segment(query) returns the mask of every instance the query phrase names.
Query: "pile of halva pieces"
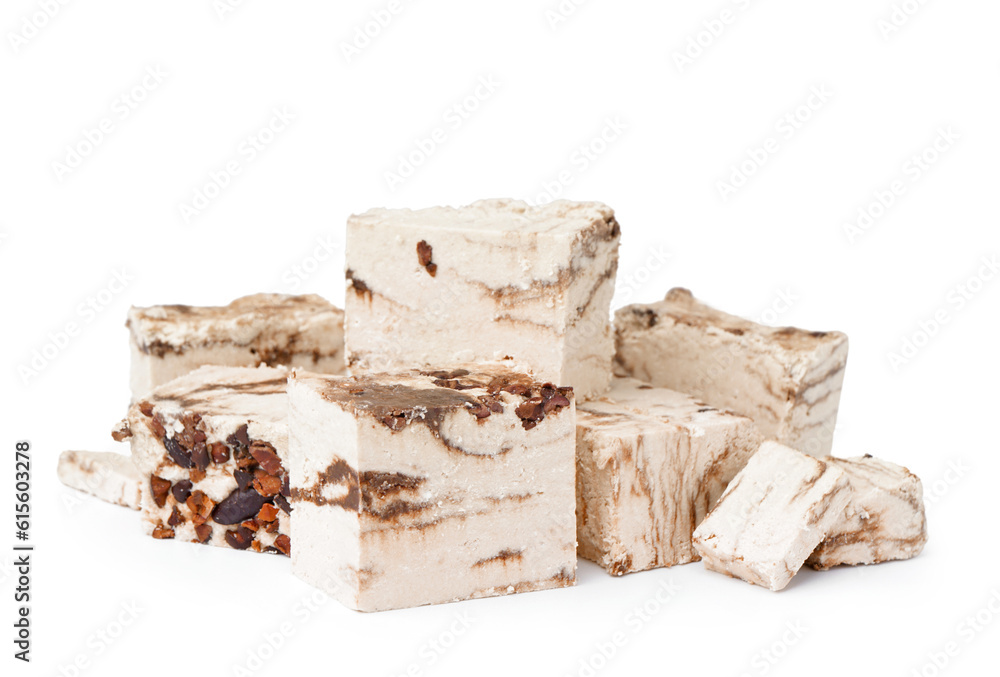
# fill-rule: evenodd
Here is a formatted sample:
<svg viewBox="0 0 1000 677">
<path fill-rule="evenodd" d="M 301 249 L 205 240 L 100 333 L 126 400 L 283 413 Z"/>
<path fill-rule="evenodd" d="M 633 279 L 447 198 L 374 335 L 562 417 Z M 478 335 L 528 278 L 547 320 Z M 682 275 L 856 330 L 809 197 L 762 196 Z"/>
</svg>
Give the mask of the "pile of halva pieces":
<svg viewBox="0 0 1000 677">
<path fill-rule="evenodd" d="M 314 296 L 255 295 L 222 307 L 160 306 L 130 310 L 133 403 L 113 437 L 130 443 L 131 455 L 66 452 L 58 465 L 63 483 L 141 511 L 146 531 L 155 538 L 290 555 L 292 572 L 355 610 L 374 611 L 575 585 L 578 554 L 617 575 L 703 560 L 709 568 L 777 591 L 805 564 L 817 569 L 914 557 L 927 541 L 921 484 L 907 469 L 869 456 L 844 459 L 829 457 L 848 351 L 845 334 L 763 326 L 711 309 L 683 289 L 672 289 L 663 301 L 611 310 L 621 230 L 610 207 L 597 203 L 555 202 L 538 208 L 511 200 L 488 200 L 459 209 L 373 210 L 347 221 L 345 312 Z"/>
</svg>

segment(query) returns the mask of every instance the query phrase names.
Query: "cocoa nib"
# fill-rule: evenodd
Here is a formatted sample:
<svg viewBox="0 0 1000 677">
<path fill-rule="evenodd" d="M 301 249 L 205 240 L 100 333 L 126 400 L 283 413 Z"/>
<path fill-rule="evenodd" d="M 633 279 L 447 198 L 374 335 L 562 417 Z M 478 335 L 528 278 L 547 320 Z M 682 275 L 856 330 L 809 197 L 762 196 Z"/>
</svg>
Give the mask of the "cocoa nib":
<svg viewBox="0 0 1000 677">
<path fill-rule="evenodd" d="M 242 550 L 248 549 L 253 541 L 253 533 L 241 525 L 237 530 L 230 530 L 225 533 L 225 542 L 233 549 Z"/>
<path fill-rule="evenodd" d="M 156 437 L 162 439 L 165 435 L 165 428 L 160 420 L 156 417 L 151 417 L 147 424 L 150 429 Z"/>
<path fill-rule="evenodd" d="M 184 450 L 178 440 L 172 437 L 164 437 L 163 442 L 164 446 L 170 458 L 179 466 L 183 468 L 189 469 L 194 466 L 190 453 Z"/>
<path fill-rule="evenodd" d="M 230 453 L 228 447 L 221 442 L 211 443 L 210 450 L 210 454 L 213 462 L 217 464 L 225 464 L 230 458 Z"/>
<path fill-rule="evenodd" d="M 526 396 L 530 394 L 530 389 L 527 384 L 514 381 L 504 377 L 496 377 L 488 384 L 487 389 L 489 393 L 495 396 L 502 392 L 508 392 L 515 395 L 522 396 Z"/>
<path fill-rule="evenodd" d="M 200 442 L 196 442 L 192 450 L 191 457 L 193 463 L 195 467 L 202 471 L 206 470 L 210 461 L 209 451 L 205 442 L 201 441 Z"/>
<path fill-rule="evenodd" d="M 187 499 L 186 504 L 192 513 L 192 520 L 196 525 L 205 523 L 212 514 L 216 503 L 200 490 L 195 490 Z"/>
<path fill-rule="evenodd" d="M 156 505 L 161 508 L 164 507 L 168 493 L 171 489 L 171 481 L 152 475 L 150 482 L 151 494 Z"/>
<path fill-rule="evenodd" d="M 255 473 L 255 478 L 253 483 L 253 487 L 257 492 L 263 496 L 269 497 L 279 495 L 282 487 L 282 480 L 266 473 L 260 470 Z"/>
<path fill-rule="evenodd" d="M 545 403 L 542 397 L 533 397 L 519 405 L 515 410 L 516 413 L 521 420 L 523 425 L 526 430 L 530 429 L 535 426 L 538 422 L 544 418 L 544 409 Z"/>
<path fill-rule="evenodd" d="M 274 497 L 274 504 L 278 506 L 281 510 L 290 515 L 292 511 L 292 507 L 288 501 L 285 497 L 279 494 L 279 495 Z"/>
<path fill-rule="evenodd" d="M 249 450 L 252 456 L 268 474 L 276 476 L 284 470 L 280 459 L 276 453 L 274 446 L 267 442 L 261 441 L 254 441 L 250 446 Z"/>
<path fill-rule="evenodd" d="M 268 523 L 275 521 L 278 516 L 278 509 L 274 504 L 267 503 L 262 506 L 255 518 L 261 522 Z"/>
<path fill-rule="evenodd" d="M 405 413 L 392 413 L 381 417 L 379 421 L 395 432 L 401 430 L 407 425 L 408 421 Z"/>
<path fill-rule="evenodd" d="M 479 419 L 483 419 L 489 417 L 491 414 L 491 410 L 486 404 L 480 403 L 475 404 L 469 403 L 467 405 L 468 411 Z"/>
<path fill-rule="evenodd" d="M 479 403 L 469 403 L 466 405 L 470 413 L 471 413 L 481 420 L 487 418 L 493 413 L 503 414 L 504 410 L 502 403 L 495 397 L 491 395 L 478 396 Z"/>
<path fill-rule="evenodd" d="M 424 240 L 420 240 L 417 244 L 418 263 L 433 277 L 436 276 L 437 265 L 432 262 L 433 250 L 431 245 Z"/>
<path fill-rule="evenodd" d="M 287 498 L 291 496 L 290 483 L 289 476 L 286 474 L 283 480 L 280 492 L 281 495 Z"/>
<path fill-rule="evenodd" d="M 195 531 L 197 539 L 200 543 L 204 543 L 208 541 L 211 537 L 213 531 L 212 527 L 206 524 L 202 524 L 195 527 Z"/>
<path fill-rule="evenodd" d="M 175 505 L 172 510 L 171 514 L 168 519 L 168 523 L 171 527 L 175 527 L 185 522 L 184 518 L 180 512 L 177 506 Z"/>
<path fill-rule="evenodd" d="M 257 466 L 257 462 L 250 453 L 248 448 L 244 447 L 237 447 L 233 453 L 233 457 L 237 467 L 243 470 L 250 470 Z"/>
<path fill-rule="evenodd" d="M 559 392 L 544 401 L 544 412 L 547 413 L 557 410 L 570 404 L 570 400 Z"/>
<path fill-rule="evenodd" d="M 539 390 L 540 394 L 531 397 L 516 408 L 515 412 L 521 418 L 524 429 L 528 431 L 544 419 L 545 415 L 559 410 L 571 404 L 569 396 L 572 392 L 572 388 L 566 387 L 558 387 L 546 382 Z"/>
<path fill-rule="evenodd" d="M 240 491 L 246 491 L 253 481 L 253 474 L 242 470 L 234 470 L 234 477 L 238 485 Z"/>
<path fill-rule="evenodd" d="M 150 402 L 146 401 L 142 401 L 137 404 L 140 411 L 143 415 L 148 417 L 152 417 L 153 413 L 153 406 Z"/>
<path fill-rule="evenodd" d="M 152 537 L 156 539 L 173 539 L 175 535 L 174 530 L 171 528 L 166 527 L 161 524 L 155 527 L 152 533 Z"/>
<path fill-rule="evenodd" d="M 448 388 L 456 390 L 462 390 L 473 389 L 481 386 L 475 383 L 463 383 L 457 379 L 437 379 L 433 382 L 435 386 Z"/>
<path fill-rule="evenodd" d="M 244 424 L 227 438 L 227 443 L 233 447 L 248 447 L 250 444 L 248 433 L 248 426 Z"/>
<path fill-rule="evenodd" d="M 131 437 L 132 433 L 127 420 L 122 420 L 111 433 L 113 441 L 121 442 Z"/>
<path fill-rule="evenodd" d="M 219 503 L 212 514 L 213 520 L 219 524 L 230 525 L 238 524 L 257 515 L 267 500 L 252 488 L 243 490 L 237 489 Z"/>
<path fill-rule="evenodd" d="M 171 492 L 177 502 L 182 504 L 186 502 L 188 497 L 190 496 L 193 485 L 191 481 L 183 480 L 176 483 L 171 490 Z"/>
<path fill-rule="evenodd" d="M 284 534 L 277 536 L 274 542 L 274 547 L 278 549 L 283 554 L 287 556 L 290 555 L 290 551 L 291 545 L 289 536 Z"/>
</svg>

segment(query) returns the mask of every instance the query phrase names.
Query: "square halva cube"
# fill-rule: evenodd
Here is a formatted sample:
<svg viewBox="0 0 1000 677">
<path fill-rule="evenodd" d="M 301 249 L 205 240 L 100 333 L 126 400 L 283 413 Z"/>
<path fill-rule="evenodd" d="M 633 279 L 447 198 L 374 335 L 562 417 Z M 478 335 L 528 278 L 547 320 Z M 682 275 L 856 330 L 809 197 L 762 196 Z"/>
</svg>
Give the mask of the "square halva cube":
<svg viewBox="0 0 1000 677">
<path fill-rule="evenodd" d="M 296 372 L 289 379 L 290 416 L 289 465 L 292 487 L 293 574 L 325 590 L 351 609 L 374 611 L 569 586 L 575 583 L 576 551 L 574 474 L 575 438 L 573 391 L 482 365 L 467 370 L 403 372 L 336 377 Z"/>
<path fill-rule="evenodd" d="M 616 377 L 609 392 L 600 398 L 577 406 L 577 509 L 579 556 L 596 562 L 614 575 L 691 562 L 699 558 L 691 543 L 692 534 L 730 482 L 756 451 L 762 441 L 749 418 L 716 409 L 683 394 L 645 384 L 635 379 Z"/>
<path fill-rule="evenodd" d="M 601 394 L 609 385 L 614 342 L 609 317 L 617 267 L 620 230 L 612 210 L 603 204 L 560 201 L 537 207 L 510 200 L 484 200 L 462 208 L 436 207 L 417 211 L 377 209 L 349 218 L 347 230 L 346 352 L 351 369 L 376 371 L 426 367 L 444 369 L 470 362 L 502 362 L 512 369 L 531 373 L 536 379 L 573 387 L 580 400 Z"/>
</svg>

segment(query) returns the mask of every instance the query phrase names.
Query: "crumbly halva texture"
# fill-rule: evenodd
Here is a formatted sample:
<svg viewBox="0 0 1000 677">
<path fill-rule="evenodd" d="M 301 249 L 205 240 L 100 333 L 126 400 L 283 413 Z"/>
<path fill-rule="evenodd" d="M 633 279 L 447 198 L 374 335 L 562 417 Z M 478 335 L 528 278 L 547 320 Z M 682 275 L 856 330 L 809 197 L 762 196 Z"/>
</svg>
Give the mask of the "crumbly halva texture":
<svg viewBox="0 0 1000 677">
<path fill-rule="evenodd" d="M 579 555 L 598 564 L 614 575 L 691 562 L 700 559 L 691 542 L 692 534 L 730 482 L 760 446 L 761 440 L 749 418 L 716 409 L 683 394 L 650 386 L 634 379 L 616 376 L 607 395 L 577 407 L 577 512 Z"/>
<path fill-rule="evenodd" d="M 513 370 L 529 373 L 536 379 L 573 387 L 581 401 L 603 393 L 610 383 L 613 337 L 609 314 L 617 266 L 620 229 L 611 209 L 604 204 L 558 201 L 536 208 L 514 200 L 484 200 L 462 208 L 438 207 L 416 211 L 377 209 L 349 218 L 347 229 L 346 353 L 353 371 L 380 371 L 427 367 L 448 369 L 472 362 L 501 362 Z"/>
<path fill-rule="evenodd" d="M 656 385 L 688 393 L 718 408 L 734 411 L 752 418 L 763 436 L 817 457 L 830 455 L 848 353 L 848 336 L 839 332 L 814 332 L 788 327 L 776 329 L 723 313 L 696 300 L 687 289 L 672 289 L 662 302 L 631 305 L 616 311 L 616 371 Z"/>
<path fill-rule="evenodd" d="M 343 349 L 343 312 L 317 295 L 292 296 L 277 294 L 257 294 L 238 299 L 223 307 L 200 307 L 181 305 L 166 305 L 142 308 L 134 307 L 129 311 L 127 324 L 131 334 L 131 382 L 133 401 L 154 388 L 204 365 L 252 367 L 262 365 L 306 368 L 317 372 L 341 374 L 346 368 Z"/>
<path fill-rule="evenodd" d="M 291 545 L 289 524 L 291 491 L 285 463 L 288 437 L 287 418 L 286 370 L 266 367 L 251 368 L 206 366 L 157 388 L 129 409 L 126 429 L 118 431 L 116 438 L 130 440 L 133 460 L 142 477 L 141 507 L 146 531 L 156 539 L 175 539 L 243 550 L 289 554 Z"/>
<path fill-rule="evenodd" d="M 693 541 L 707 568 L 776 591 L 784 589 L 819 544 L 836 531 L 851 500 L 851 485 L 844 471 L 832 464 L 771 441 L 766 441 L 731 483 L 709 515 L 695 530 Z"/>
<path fill-rule="evenodd" d="M 110 452 L 66 451 L 59 456 L 57 474 L 61 482 L 67 486 L 89 494 L 103 501 L 136 510 L 140 508 L 141 484 L 141 477 L 130 456 Z"/>
<path fill-rule="evenodd" d="M 918 477 L 904 467 L 866 455 L 862 457 L 844 459 L 830 458 L 824 460 L 844 471 L 851 485 L 851 500 L 842 519 L 805 562 L 814 569 L 822 570 L 841 565 L 865 565 L 912 558 L 921 552 L 928 539 L 922 485 Z"/>
<path fill-rule="evenodd" d="M 294 512 L 292 570 L 297 576 L 323 589 L 354 610 L 375 611 L 574 585 L 576 566 L 574 467 L 575 415 L 573 391 L 495 367 L 480 364 L 469 369 L 431 370 L 335 377 L 296 372 L 289 379 L 289 458 Z"/>
</svg>

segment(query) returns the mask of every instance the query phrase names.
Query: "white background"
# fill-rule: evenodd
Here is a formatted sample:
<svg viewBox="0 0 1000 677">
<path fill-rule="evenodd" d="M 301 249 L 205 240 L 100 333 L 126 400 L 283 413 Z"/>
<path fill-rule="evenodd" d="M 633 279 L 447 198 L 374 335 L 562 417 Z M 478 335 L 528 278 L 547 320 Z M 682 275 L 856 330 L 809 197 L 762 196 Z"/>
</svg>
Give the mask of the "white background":
<svg viewBox="0 0 1000 677">
<path fill-rule="evenodd" d="M 1000 4 L 988 1 L 907 3 L 894 25 L 892 0 L 808 3 L 791 0 L 685 3 L 591 0 L 552 25 L 552 2 L 403 1 L 385 28 L 349 59 L 343 49 L 388 2 L 244 2 L 220 14 L 221 2 L 68 1 L 48 20 L 32 0 L 5 0 L 0 21 L 0 267 L 4 324 L 3 467 L 0 473 L 3 674 L 59 675 L 235 674 L 249 663 L 253 674 L 590 674 L 660 674 L 988 674 L 997 670 L 1000 635 L 996 406 L 999 283 L 981 261 L 1000 254 L 996 207 Z M 108 430 L 126 412 L 128 363 L 125 313 L 130 304 L 219 303 L 256 291 L 316 291 L 342 304 L 344 219 L 369 207 L 463 204 L 482 197 L 511 196 L 537 201 L 557 192 L 572 199 L 602 200 L 616 208 L 623 229 L 618 304 L 658 298 L 680 284 L 725 310 L 779 324 L 847 331 L 852 341 L 835 454 L 872 453 L 906 465 L 925 479 L 931 540 L 915 561 L 800 575 L 779 595 L 707 572 L 698 564 L 614 578 L 582 562 L 577 588 L 373 615 L 349 612 L 333 602 L 307 607 L 313 590 L 289 574 L 287 559 L 154 541 L 139 534 L 136 514 L 88 499 L 57 484 L 54 461 L 63 449 L 114 449 Z M 33 443 L 33 659 L 30 668 L 12 660 L 13 443 L 22 438 Z M 199 215 L 186 220 L 180 210 L 232 160 L 239 171 Z M 252 160 L 240 147 L 272 120 L 276 108 L 295 116 Z M 439 128 L 437 145 L 394 190 L 385 176 Z M 889 361 L 908 338 L 920 344 L 903 365 Z M 948 321 L 928 338 L 919 325 L 941 312 Z M 599 654 L 618 634 L 623 644 L 607 662 Z M 894 183 L 898 193 L 886 209 L 875 206 Z M 751 173 L 733 192 L 719 185 Z M 874 216 L 854 233 L 862 208 Z"/>
</svg>

